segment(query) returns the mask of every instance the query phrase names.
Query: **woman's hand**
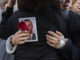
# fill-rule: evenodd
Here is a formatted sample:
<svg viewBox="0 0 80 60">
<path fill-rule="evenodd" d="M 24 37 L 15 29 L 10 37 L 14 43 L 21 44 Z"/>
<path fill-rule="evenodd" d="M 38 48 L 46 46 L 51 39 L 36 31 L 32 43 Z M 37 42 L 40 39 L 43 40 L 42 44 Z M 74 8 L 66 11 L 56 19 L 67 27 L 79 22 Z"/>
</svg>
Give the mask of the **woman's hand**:
<svg viewBox="0 0 80 60">
<path fill-rule="evenodd" d="M 53 31 L 48 31 L 48 34 L 46 36 L 47 42 L 49 46 L 56 48 L 59 46 L 61 38 L 63 35 L 61 32 L 57 31 L 55 32 L 57 33 L 51 32 Z"/>
<path fill-rule="evenodd" d="M 15 33 L 16 34 L 12 36 L 11 41 L 12 45 L 17 45 L 26 43 L 30 36 L 28 32 L 27 31 L 23 32 L 20 30 L 19 31 Z"/>
</svg>

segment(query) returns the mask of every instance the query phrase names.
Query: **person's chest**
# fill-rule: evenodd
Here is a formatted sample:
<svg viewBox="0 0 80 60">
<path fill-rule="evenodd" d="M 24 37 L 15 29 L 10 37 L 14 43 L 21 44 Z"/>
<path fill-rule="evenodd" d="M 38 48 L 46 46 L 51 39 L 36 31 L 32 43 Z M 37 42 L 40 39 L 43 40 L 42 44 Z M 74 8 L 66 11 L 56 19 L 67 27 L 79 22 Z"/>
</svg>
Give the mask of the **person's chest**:
<svg viewBox="0 0 80 60">
<path fill-rule="evenodd" d="M 51 15 L 51 13 L 41 14 L 38 13 L 38 14 L 24 13 L 20 13 L 18 19 L 21 18 L 34 17 L 36 17 L 36 25 L 39 38 L 39 39 L 43 40 L 44 37 L 45 39 L 45 37 L 48 32 L 49 31 L 53 31 L 54 32 L 58 31 L 62 32 L 61 30 L 63 29 L 64 30 L 66 27 L 64 22 L 62 21 L 61 23 L 62 18 L 59 18 Z M 65 34 L 65 31 L 62 31 L 64 32 Z"/>
</svg>

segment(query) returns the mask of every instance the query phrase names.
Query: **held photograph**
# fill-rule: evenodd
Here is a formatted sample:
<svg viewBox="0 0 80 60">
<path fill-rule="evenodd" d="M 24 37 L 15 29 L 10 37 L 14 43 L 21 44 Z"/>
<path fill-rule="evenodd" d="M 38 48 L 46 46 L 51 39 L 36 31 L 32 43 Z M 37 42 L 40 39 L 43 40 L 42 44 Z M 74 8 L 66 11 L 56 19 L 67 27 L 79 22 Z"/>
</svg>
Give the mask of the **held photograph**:
<svg viewBox="0 0 80 60">
<path fill-rule="evenodd" d="M 28 31 L 26 32 L 30 34 L 28 39 L 27 42 L 37 42 L 38 40 L 37 27 L 36 21 L 36 17 L 29 17 L 27 18 L 19 18 L 18 28 L 22 31 L 25 32 L 23 31 Z"/>
</svg>

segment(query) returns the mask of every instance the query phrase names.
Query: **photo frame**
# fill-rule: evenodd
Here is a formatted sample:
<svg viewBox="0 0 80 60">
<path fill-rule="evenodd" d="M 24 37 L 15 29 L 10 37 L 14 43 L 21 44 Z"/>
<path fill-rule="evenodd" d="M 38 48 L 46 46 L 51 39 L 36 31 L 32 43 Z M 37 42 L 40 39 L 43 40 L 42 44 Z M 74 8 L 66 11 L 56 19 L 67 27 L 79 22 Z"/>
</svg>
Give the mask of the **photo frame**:
<svg viewBox="0 0 80 60">
<path fill-rule="evenodd" d="M 29 42 L 38 42 L 38 38 L 37 29 L 36 17 L 29 17 L 25 18 L 19 18 L 19 22 L 23 21 L 27 22 L 25 23 L 29 25 L 28 21 L 31 22 L 33 27 L 30 31 L 32 30 L 32 33 L 29 40 L 26 41 Z"/>
</svg>

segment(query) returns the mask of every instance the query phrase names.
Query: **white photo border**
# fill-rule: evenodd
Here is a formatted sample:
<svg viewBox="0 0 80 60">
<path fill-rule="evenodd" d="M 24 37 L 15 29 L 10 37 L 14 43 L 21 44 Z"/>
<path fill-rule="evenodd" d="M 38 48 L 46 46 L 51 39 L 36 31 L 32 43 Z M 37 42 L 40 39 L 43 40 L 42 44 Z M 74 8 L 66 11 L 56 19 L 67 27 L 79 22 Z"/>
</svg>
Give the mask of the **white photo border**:
<svg viewBox="0 0 80 60">
<path fill-rule="evenodd" d="M 19 18 L 19 22 L 24 21 L 27 19 L 31 21 L 33 24 L 33 32 L 35 33 L 36 37 L 36 39 L 34 40 L 27 40 L 27 42 L 38 42 L 38 38 L 37 27 L 37 23 L 36 25 L 37 21 L 36 23 L 36 17 L 28 17 L 24 18 Z"/>
</svg>

